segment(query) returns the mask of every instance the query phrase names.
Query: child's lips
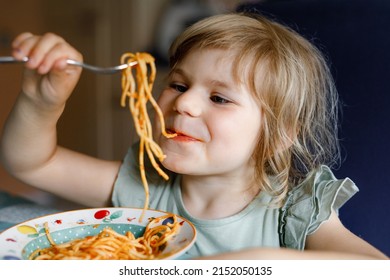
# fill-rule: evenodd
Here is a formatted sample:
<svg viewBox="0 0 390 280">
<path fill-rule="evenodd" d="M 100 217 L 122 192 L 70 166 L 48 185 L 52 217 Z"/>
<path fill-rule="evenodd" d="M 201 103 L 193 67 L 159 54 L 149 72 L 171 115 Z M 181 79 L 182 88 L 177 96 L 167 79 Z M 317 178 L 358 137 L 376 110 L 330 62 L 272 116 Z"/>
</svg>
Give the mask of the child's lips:
<svg viewBox="0 0 390 280">
<path fill-rule="evenodd" d="M 195 141 L 199 141 L 203 142 L 202 140 L 193 136 L 189 135 L 184 132 L 179 131 L 174 129 L 167 129 L 167 132 L 171 134 L 175 134 L 177 135 L 173 137 L 170 139 L 177 141 L 186 142 Z"/>
</svg>

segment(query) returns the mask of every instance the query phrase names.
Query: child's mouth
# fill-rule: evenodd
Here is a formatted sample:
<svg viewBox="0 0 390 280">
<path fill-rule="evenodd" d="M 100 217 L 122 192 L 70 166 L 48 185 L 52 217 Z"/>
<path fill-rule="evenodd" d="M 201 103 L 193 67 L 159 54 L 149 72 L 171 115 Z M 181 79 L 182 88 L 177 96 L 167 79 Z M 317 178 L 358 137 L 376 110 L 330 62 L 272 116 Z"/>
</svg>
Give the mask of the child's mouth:
<svg viewBox="0 0 390 280">
<path fill-rule="evenodd" d="M 170 139 L 177 141 L 184 142 L 186 142 L 201 141 L 201 140 L 194 137 L 186 134 L 182 132 L 178 131 L 174 129 L 167 129 L 167 132 L 171 134 L 175 134 L 176 136 Z"/>
</svg>

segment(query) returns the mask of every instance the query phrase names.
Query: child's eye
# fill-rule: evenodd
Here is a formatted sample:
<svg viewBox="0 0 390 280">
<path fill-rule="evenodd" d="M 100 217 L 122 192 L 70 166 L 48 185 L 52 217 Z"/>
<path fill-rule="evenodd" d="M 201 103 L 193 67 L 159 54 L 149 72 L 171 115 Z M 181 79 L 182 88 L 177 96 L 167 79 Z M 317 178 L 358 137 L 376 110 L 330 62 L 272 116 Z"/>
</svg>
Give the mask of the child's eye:
<svg viewBox="0 0 390 280">
<path fill-rule="evenodd" d="M 169 85 L 171 86 L 170 87 L 177 91 L 177 92 L 182 93 L 186 92 L 187 88 L 187 87 L 181 84 L 177 84 L 173 83 Z"/>
<path fill-rule="evenodd" d="M 221 104 L 225 104 L 230 102 L 230 101 L 217 95 L 214 95 L 210 97 L 210 100 L 215 103 Z"/>
</svg>

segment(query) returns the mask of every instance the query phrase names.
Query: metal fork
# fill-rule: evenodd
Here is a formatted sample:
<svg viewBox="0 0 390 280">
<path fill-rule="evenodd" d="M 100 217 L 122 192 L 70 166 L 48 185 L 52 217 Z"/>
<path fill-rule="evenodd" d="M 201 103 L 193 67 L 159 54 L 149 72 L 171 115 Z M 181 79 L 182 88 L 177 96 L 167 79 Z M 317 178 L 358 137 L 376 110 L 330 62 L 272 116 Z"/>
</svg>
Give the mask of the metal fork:
<svg viewBox="0 0 390 280">
<path fill-rule="evenodd" d="M 81 62 L 70 59 L 67 59 L 66 62 L 70 65 L 81 67 L 96 73 L 107 74 L 113 74 L 121 71 L 129 67 L 135 66 L 138 63 L 134 61 L 128 64 L 123 64 L 115 66 L 109 67 L 101 67 L 95 66 Z M 24 57 L 22 60 L 18 60 L 11 56 L 3 56 L 5 57 L 0 57 L 0 64 L 11 63 L 24 63 L 28 61 L 28 57 Z"/>
</svg>

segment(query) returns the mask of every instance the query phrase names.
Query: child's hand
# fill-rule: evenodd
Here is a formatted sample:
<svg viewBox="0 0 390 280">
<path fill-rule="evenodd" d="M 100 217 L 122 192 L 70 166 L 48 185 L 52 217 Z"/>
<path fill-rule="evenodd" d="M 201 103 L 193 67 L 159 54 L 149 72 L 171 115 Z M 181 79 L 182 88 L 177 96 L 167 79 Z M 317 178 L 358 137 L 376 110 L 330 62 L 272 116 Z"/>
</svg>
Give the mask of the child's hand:
<svg viewBox="0 0 390 280">
<path fill-rule="evenodd" d="M 73 90 L 79 78 L 81 71 L 80 67 L 68 66 L 65 59 L 73 59 L 78 61 L 82 61 L 82 55 L 70 45 L 62 38 L 54 34 L 48 33 L 42 36 L 36 36 L 30 33 L 23 33 L 16 37 L 12 44 L 13 50 L 13 56 L 19 60 L 28 56 L 29 60 L 26 64 L 26 70 L 24 76 L 22 87 L 22 92 L 30 98 L 36 103 L 43 106 L 48 109 L 63 106 Z"/>
</svg>

